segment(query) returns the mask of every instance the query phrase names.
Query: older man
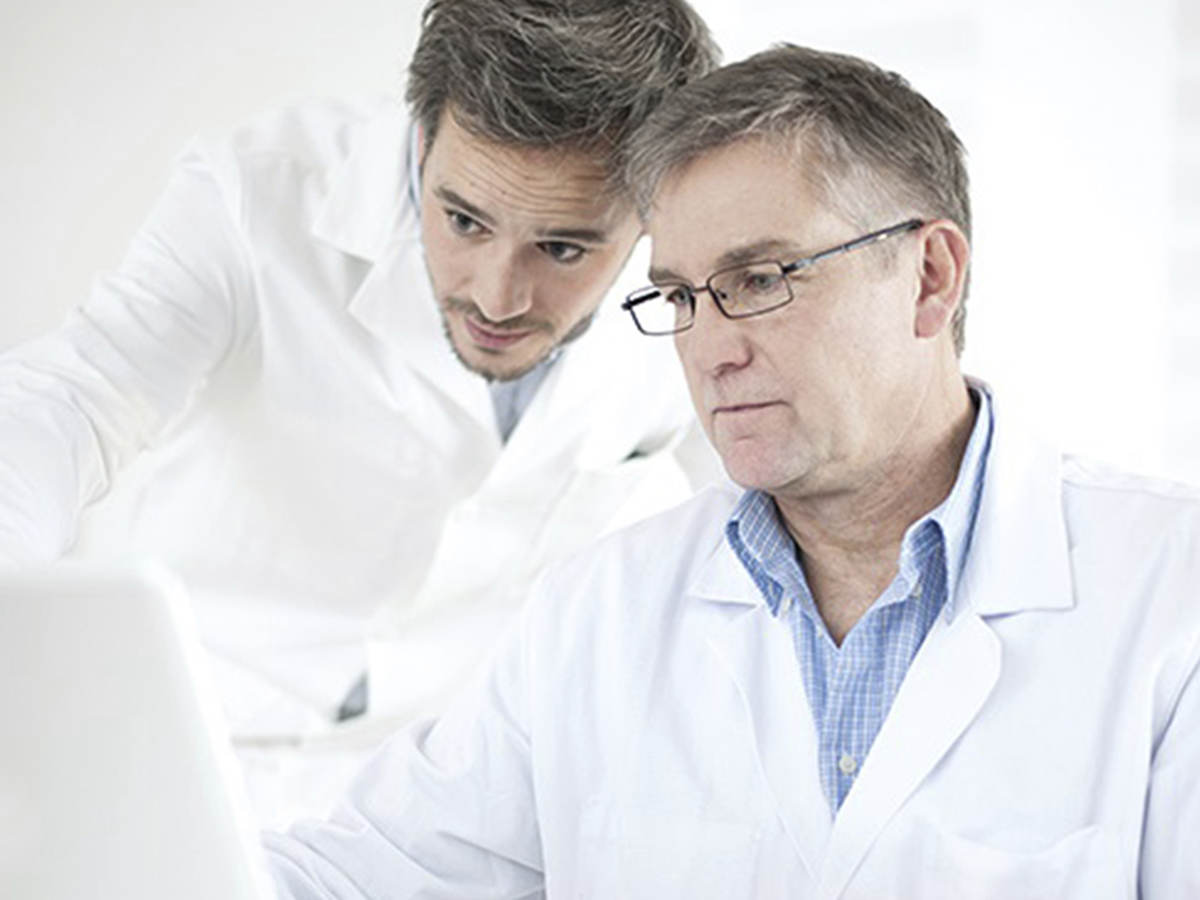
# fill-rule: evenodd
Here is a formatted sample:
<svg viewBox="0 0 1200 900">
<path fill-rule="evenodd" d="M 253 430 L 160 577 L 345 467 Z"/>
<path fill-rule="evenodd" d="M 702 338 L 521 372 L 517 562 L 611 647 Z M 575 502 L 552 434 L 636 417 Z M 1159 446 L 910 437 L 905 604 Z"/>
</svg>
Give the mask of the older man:
<svg viewBox="0 0 1200 900">
<path fill-rule="evenodd" d="M 60 330 L 0 358 L 0 563 L 135 554 L 163 559 L 189 581 L 246 747 L 283 747 L 284 776 L 296 759 L 292 748 L 363 707 L 364 639 L 371 648 L 370 706 L 400 717 L 435 705 L 462 668 L 477 661 L 540 567 L 619 525 L 683 499 L 691 491 L 680 451 L 692 417 L 669 347 L 650 348 L 630 333 L 617 304 L 598 310 L 640 236 L 639 222 L 620 172 L 625 140 L 667 92 L 712 68 L 716 52 L 702 22 L 683 0 L 432 0 L 426 8 L 406 87 L 412 116 L 393 106 L 309 103 L 264 117 L 223 141 L 200 144 L 184 155 L 163 198 L 123 263 Z"/>
<path fill-rule="evenodd" d="M 961 146 L 942 116 L 900 78 L 854 58 L 783 46 L 717 72 L 679 92 L 638 134 L 631 163 L 653 236 L 652 284 L 626 301 L 642 332 L 673 335 L 702 424 L 743 493 L 713 489 L 678 509 L 617 535 L 547 575 L 486 680 L 439 721 L 398 736 L 362 775 L 335 820 L 270 839 L 277 880 L 291 897 L 522 896 L 688 898 L 1182 898 L 1200 896 L 1200 864 L 1191 844 L 1200 827 L 1200 504 L 1198 494 L 1089 466 L 1038 441 L 985 385 L 959 374 L 970 221 Z"/>
</svg>

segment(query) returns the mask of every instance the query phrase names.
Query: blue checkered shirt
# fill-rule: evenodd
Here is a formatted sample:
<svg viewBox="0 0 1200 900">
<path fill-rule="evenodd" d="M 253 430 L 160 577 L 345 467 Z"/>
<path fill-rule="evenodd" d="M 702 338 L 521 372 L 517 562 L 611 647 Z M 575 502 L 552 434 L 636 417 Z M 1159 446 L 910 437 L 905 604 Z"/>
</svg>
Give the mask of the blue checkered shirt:
<svg viewBox="0 0 1200 900">
<path fill-rule="evenodd" d="M 726 525 L 727 540 L 760 589 L 773 615 L 791 629 L 795 652 L 816 725 L 821 783 L 833 811 L 841 806 L 889 710 L 907 670 L 939 612 L 952 610 L 954 589 L 968 549 L 980 495 L 991 433 L 991 410 L 985 391 L 970 390 L 978 405 L 976 420 L 952 491 L 939 506 L 912 524 L 903 537 L 896 577 L 837 646 L 820 615 L 807 584 L 793 540 L 781 522 L 774 501 L 765 492 L 750 490 L 744 495 Z"/>
</svg>

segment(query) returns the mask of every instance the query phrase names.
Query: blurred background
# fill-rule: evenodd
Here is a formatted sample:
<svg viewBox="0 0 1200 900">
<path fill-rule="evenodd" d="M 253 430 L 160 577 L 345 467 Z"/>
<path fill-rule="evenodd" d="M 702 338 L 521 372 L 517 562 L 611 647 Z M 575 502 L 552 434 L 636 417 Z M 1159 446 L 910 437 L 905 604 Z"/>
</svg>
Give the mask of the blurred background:
<svg viewBox="0 0 1200 900">
<path fill-rule="evenodd" d="M 731 62 L 781 39 L 860 55 L 900 72 L 947 114 L 968 149 L 975 211 L 975 259 L 964 368 L 996 385 L 1006 406 L 1020 406 L 1073 449 L 1148 473 L 1200 482 L 1200 0 L 849 0 L 836 5 L 795 0 L 696 0 Z M 0 309 L 0 350 L 53 327 L 87 292 L 98 271 L 114 267 L 163 184 L 173 157 L 195 134 L 217 135 L 264 108 L 309 95 L 375 95 L 399 91 L 422 5 L 419 1 L 213 0 L 196 8 L 132 0 L 3 2 L 0 8 L 0 263 L 5 277 Z"/>
</svg>

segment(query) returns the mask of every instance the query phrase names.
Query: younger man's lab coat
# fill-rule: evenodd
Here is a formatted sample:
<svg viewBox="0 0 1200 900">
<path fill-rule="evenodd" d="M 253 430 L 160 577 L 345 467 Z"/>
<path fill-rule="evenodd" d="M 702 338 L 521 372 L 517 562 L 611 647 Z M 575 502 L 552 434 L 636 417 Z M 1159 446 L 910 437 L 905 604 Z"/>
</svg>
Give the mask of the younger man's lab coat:
<svg viewBox="0 0 1200 900">
<path fill-rule="evenodd" d="M 59 331 L 0 357 L 0 562 L 52 558 L 68 550 L 82 521 L 75 557 L 149 556 L 164 560 L 187 580 L 243 744 L 286 747 L 323 729 L 369 660 L 371 710 L 403 718 L 433 707 L 491 644 L 539 568 L 608 530 L 679 501 L 691 491 L 675 453 L 693 418 L 670 343 L 642 338 L 610 295 L 592 327 L 552 368 L 508 442 L 502 445 L 486 383 L 453 357 L 426 274 L 411 181 L 415 171 L 408 121 L 396 108 L 366 109 L 326 103 L 283 110 L 243 128 L 227 141 L 199 144 L 182 157 L 162 198 L 118 271 L 101 279 L 87 303 Z"/>
<path fill-rule="evenodd" d="M 1200 896 L 1200 567 L 1200 494 L 1087 467 L 1032 440 L 996 406 L 995 430 L 972 547 L 950 608 L 933 624 L 840 811 L 834 817 L 820 785 L 814 724 L 787 625 L 773 617 L 721 532 L 737 496 L 713 489 L 685 506 L 615 536 L 547 575 L 488 678 L 437 724 L 416 726 L 387 746 L 364 772 L 331 825 L 306 825 L 269 841 L 276 878 L 288 898 L 527 897 L 789 900 L 1117 900 L 1185 900 Z"/>
</svg>

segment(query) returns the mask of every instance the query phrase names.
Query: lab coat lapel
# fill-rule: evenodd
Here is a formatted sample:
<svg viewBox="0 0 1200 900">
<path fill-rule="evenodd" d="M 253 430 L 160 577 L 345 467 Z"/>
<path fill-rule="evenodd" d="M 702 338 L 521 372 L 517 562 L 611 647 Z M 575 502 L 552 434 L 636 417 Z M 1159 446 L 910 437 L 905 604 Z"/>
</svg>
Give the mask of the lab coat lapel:
<svg viewBox="0 0 1200 900">
<path fill-rule="evenodd" d="M 630 448 L 650 426 L 636 408 L 621 418 L 607 413 L 601 401 L 602 395 L 629 397 L 645 386 L 635 382 L 620 364 L 623 354 L 642 351 L 615 305 L 605 304 L 599 309 L 589 331 L 577 340 L 566 346 L 516 425 L 488 482 L 502 484 L 543 469 L 547 464 L 568 465 L 572 470 L 587 469 L 603 470 L 618 465 Z M 569 460 L 561 460 L 563 447 L 577 448 Z"/>
<path fill-rule="evenodd" d="M 836 817 L 817 897 L 837 898 L 882 829 L 974 719 L 994 688 L 1001 669 L 1000 641 L 979 616 L 964 612 L 949 622 L 940 616 L 913 662 L 854 785 Z"/>
<path fill-rule="evenodd" d="M 745 725 L 753 731 L 758 757 L 782 822 L 804 866 L 815 881 L 820 869 L 830 831 L 831 814 L 819 780 L 815 727 L 786 626 L 771 617 L 754 583 L 723 540 L 708 560 L 689 593 L 703 601 L 741 605 L 713 631 L 709 642 L 718 662 L 736 684 L 746 713 Z"/>
<path fill-rule="evenodd" d="M 499 437 L 489 394 L 483 378 L 467 370 L 456 358 L 444 333 L 425 267 L 421 245 L 414 235 L 400 238 L 390 246 L 382 259 L 376 263 L 348 305 L 348 312 L 391 351 L 388 356 L 391 365 L 399 365 L 413 372 L 450 400 L 479 427 L 481 442 L 493 444 L 492 450 L 499 453 Z"/>
</svg>

